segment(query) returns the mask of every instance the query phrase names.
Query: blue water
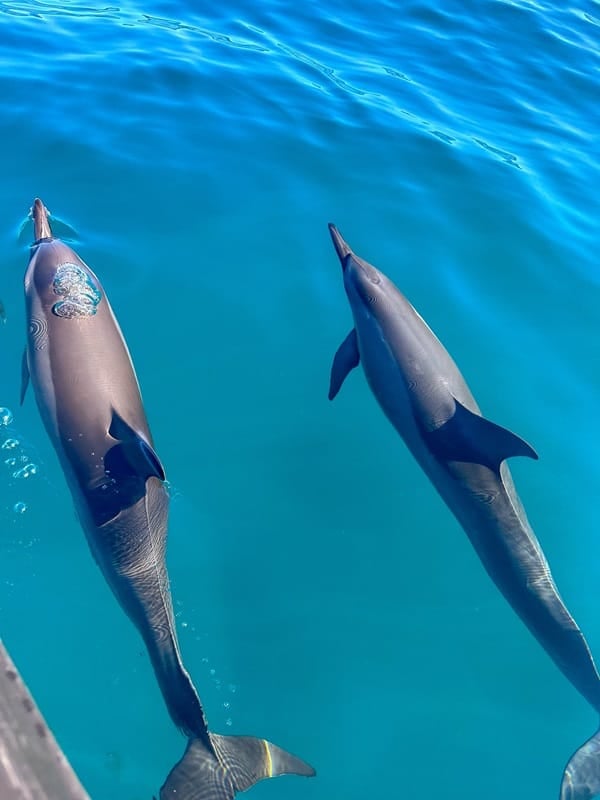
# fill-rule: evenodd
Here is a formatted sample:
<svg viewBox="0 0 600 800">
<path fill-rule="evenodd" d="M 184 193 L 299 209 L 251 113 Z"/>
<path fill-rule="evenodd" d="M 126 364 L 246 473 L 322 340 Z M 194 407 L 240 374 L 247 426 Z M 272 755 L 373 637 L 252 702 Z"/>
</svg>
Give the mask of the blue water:
<svg viewBox="0 0 600 800">
<path fill-rule="evenodd" d="M 150 800 L 185 747 L 163 705 L 140 639 L 115 602 L 90 555 L 32 396 L 17 406 L 24 327 L 22 280 L 32 227 L 18 234 L 34 196 L 40 195 L 105 285 L 132 352 L 153 433 L 173 491 L 168 560 L 183 652 L 215 731 L 261 735 L 315 763 L 318 777 L 264 782 L 247 795 L 258 800 L 359 800 L 376 797 L 464 800 L 534 800 L 557 797 L 563 765 L 598 722 L 490 583 L 469 543 L 376 405 L 360 370 L 350 376 L 334 404 L 327 403 L 329 365 L 352 321 L 325 223 L 333 220 L 358 253 L 385 271 L 408 296 L 455 357 L 486 415 L 534 444 L 541 460 L 513 460 L 513 476 L 566 602 L 596 651 L 600 653 L 598 463 L 600 252 L 600 5 L 597 0 L 564 4 L 530 0 L 286 3 L 274 0 L 187 4 L 158 0 L 117 6 L 2 0 L 0 4 L 0 176 L 0 294 L 8 317 L 0 329 L 0 404 L 13 410 L 14 421 L 0 436 L 19 440 L 18 457 L 39 468 L 26 479 L 0 460 L 0 632 L 62 746 L 94 800 Z"/>
</svg>

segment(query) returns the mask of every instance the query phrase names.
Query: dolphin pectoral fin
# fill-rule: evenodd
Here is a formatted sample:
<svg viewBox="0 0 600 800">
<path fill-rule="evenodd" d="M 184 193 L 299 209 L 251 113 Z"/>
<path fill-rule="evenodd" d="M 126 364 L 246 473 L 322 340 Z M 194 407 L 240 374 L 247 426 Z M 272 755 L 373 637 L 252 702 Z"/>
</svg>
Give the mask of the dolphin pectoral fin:
<svg viewBox="0 0 600 800">
<path fill-rule="evenodd" d="M 22 407 L 30 379 L 30 375 L 27 358 L 27 349 L 25 348 L 23 352 L 21 364 L 21 376 L 20 399 L 20 404 Z"/>
<path fill-rule="evenodd" d="M 157 454 L 147 441 L 128 425 L 114 409 L 108 434 L 121 443 L 107 452 L 107 457 L 117 474 L 124 474 L 131 471 L 145 479 L 154 476 L 163 482 L 166 478 L 164 468 Z"/>
<path fill-rule="evenodd" d="M 347 375 L 359 364 L 360 358 L 356 330 L 354 327 L 344 340 L 338 349 L 334 357 L 331 370 L 329 392 L 328 396 L 329 400 L 333 400 L 339 391 Z"/>
<path fill-rule="evenodd" d="M 436 457 L 444 461 L 455 461 L 477 463 L 487 466 L 497 473 L 503 460 L 513 456 L 527 456 L 538 460 L 538 455 L 528 443 L 508 430 L 467 409 L 459 401 L 455 400 L 455 414 L 437 429 L 428 432 L 424 435 L 430 449 Z"/>
<path fill-rule="evenodd" d="M 263 779 L 286 774 L 294 774 L 310 777 L 315 775 L 315 770 L 299 758 L 264 740 L 247 736 L 226 736 L 210 734 L 216 757 L 197 739 L 191 739 L 182 758 L 171 771 L 160 791 L 160 800 L 232 800 L 237 793 L 244 791 Z"/>
</svg>

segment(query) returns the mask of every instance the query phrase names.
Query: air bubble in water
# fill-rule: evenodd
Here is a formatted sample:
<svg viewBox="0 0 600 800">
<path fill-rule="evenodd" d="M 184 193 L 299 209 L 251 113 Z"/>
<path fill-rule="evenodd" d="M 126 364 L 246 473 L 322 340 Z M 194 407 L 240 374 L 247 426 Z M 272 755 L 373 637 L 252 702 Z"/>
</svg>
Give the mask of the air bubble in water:
<svg viewBox="0 0 600 800">
<path fill-rule="evenodd" d="M 0 425 L 7 426 L 11 424 L 13 420 L 13 414 L 9 409 L 4 407 L 0 407 Z"/>
<path fill-rule="evenodd" d="M 26 503 L 19 501 L 13 506 L 13 510 L 15 514 L 19 514 L 19 515 L 24 513 L 27 511 L 27 507 Z"/>
<path fill-rule="evenodd" d="M 16 465 L 17 461 L 18 460 L 14 457 L 9 457 L 11 458 L 7 458 L 4 462 L 6 466 L 12 467 Z"/>
<path fill-rule="evenodd" d="M 4 441 L 1 447 L 5 450 L 9 450 L 17 448 L 20 444 L 19 440 L 13 438 L 9 438 Z"/>
<path fill-rule="evenodd" d="M 226 723 L 227 726 L 232 726 L 232 720 L 231 718 L 227 718 Z"/>
<path fill-rule="evenodd" d="M 36 474 L 38 470 L 37 465 L 32 463 L 28 463 L 22 468 L 13 473 L 13 478 L 20 478 L 25 479 Z"/>
</svg>

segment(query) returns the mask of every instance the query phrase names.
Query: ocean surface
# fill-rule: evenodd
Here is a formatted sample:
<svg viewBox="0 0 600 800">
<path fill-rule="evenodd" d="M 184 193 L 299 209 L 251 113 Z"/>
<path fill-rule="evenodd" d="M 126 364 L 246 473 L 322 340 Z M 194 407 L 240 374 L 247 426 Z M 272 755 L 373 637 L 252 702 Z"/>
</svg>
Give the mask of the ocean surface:
<svg viewBox="0 0 600 800">
<path fill-rule="evenodd" d="M 67 756 L 94 800 L 151 800 L 186 746 L 167 715 L 140 638 L 115 601 L 84 541 L 61 470 L 39 418 L 32 391 L 19 407 L 20 363 L 24 340 L 23 276 L 33 231 L 27 213 L 38 194 L 54 215 L 56 233 L 67 238 L 102 280 L 130 347 L 156 444 L 172 490 L 168 560 L 181 646 L 214 731 L 264 736 L 316 765 L 317 778 L 265 781 L 247 794 L 255 800 L 361 800 L 386 797 L 458 800 L 544 800 L 557 797 L 564 764 L 597 727 L 597 719 L 497 592 L 461 530 L 378 407 L 360 369 L 351 374 L 333 404 L 327 401 L 330 360 L 353 323 L 326 224 L 333 220 L 356 251 L 384 271 L 404 292 L 454 356 L 487 417 L 517 433 L 536 447 L 540 460 L 512 459 L 513 477 L 565 600 L 596 653 L 600 653 L 599 396 L 600 392 L 600 2 L 553 3 L 530 0 L 309 1 L 100 3 L 0 0 L 0 244 L 0 293 L 7 319 L 0 327 L 0 407 L 0 464 L 0 633 Z"/>
</svg>

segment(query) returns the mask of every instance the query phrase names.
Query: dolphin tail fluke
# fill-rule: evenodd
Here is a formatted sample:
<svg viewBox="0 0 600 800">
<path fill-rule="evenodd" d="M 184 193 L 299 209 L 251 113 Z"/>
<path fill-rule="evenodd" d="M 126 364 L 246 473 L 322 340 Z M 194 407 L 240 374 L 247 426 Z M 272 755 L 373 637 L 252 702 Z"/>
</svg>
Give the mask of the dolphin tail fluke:
<svg viewBox="0 0 600 800">
<path fill-rule="evenodd" d="M 600 795 L 600 729 L 582 745 L 573 755 L 566 766 L 563 776 L 560 794 L 560 800 L 590 800 Z"/>
<path fill-rule="evenodd" d="M 160 792 L 160 800 L 232 800 L 237 792 L 244 791 L 263 779 L 286 774 L 294 774 L 310 777 L 315 775 L 315 770 L 297 757 L 262 739 L 243 736 L 227 736 L 209 734 L 214 751 L 210 752 L 200 739 L 191 739 L 182 758 L 170 773 Z"/>
<path fill-rule="evenodd" d="M 42 239 L 48 239 L 52 238 L 52 233 L 48 218 L 48 211 L 41 200 L 39 198 L 35 198 L 31 211 L 34 225 L 34 242 L 37 242 Z"/>
</svg>

